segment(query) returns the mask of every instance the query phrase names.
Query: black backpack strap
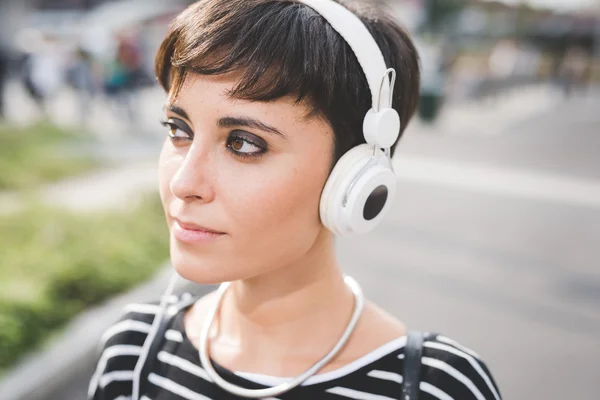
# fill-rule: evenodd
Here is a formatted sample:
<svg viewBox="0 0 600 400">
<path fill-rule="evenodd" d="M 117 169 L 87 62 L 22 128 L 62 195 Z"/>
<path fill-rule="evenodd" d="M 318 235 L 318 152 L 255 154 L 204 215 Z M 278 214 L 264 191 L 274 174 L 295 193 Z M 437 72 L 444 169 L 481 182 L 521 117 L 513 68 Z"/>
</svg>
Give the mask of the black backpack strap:
<svg viewBox="0 0 600 400">
<path fill-rule="evenodd" d="M 183 310 L 187 308 L 197 301 L 199 297 L 191 296 L 190 297 L 176 304 L 168 306 L 159 325 L 158 329 L 150 346 L 145 363 L 141 371 L 140 388 L 145 387 L 151 368 L 156 360 L 165 336 L 167 330 L 177 315 Z"/>
<path fill-rule="evenodd" d="M 405 350 L 402 391 L 402 400 L 418 400 L 419 387 L 421 374 L 421 367 L 424 337 L 422 332 L 416 331 L 409 331 L 407 335 L 407 342 L 405 346 Z"/>
</svg>

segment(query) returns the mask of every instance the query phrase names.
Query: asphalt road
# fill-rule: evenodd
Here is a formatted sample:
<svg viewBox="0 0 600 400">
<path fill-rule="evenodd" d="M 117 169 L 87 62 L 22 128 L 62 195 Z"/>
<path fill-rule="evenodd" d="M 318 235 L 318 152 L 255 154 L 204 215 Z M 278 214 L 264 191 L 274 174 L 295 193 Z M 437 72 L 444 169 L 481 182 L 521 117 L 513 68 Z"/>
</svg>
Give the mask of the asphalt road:
<svg viewBox="0 0 600 400">
<path fill-rule="evenodd" d="M 409 172 L 397 171 L 402 176 L 393 215 L 382 227 L 368 237 L 340 241 L 340 253 L 348 271 L 361 281 L 367 294 L 404 320 L 410 327 L 441 332 L 476 350 L 488 362 L 505 399 L 518 400 L 546 399 L 596 400 L 600 391 L 600 114 L 600 97 L 560 101 L 549 109 L 508 124 L 493 135 L 486 135 L 486 126 L 482 123 L 481 130 L 449 135 L 444 134 L 444 126 L 437 127 L 438 133 L 410 131 L 399 150 L 398 159 L 407 158 L 413 161 L 402 164 Z M 436 163 L 425 177 L 415 169 L 429 166 L 432 161 Z"/>
<path fill-rule="evenodd" d="M 475 130 L 447 133 L 448 124 L 426 129 L 411 127 L 398 151 L 400 183 L 394 209 L 388 221 L 370 235 L 338 241 L 340 257 L 348 272 L 358 278 L 368 296 L 406 322 L 410 328 L 441 332 L 477 351 L 490 367 L 505 399 L 516 400 L 597 400 L 600 390 L 600 178 L 600 97 L 556 102 L 551 108 L 493 127 L 493 135 L 483 118 Z M 69 393 L 48 394 L 49 399 L 83 399 L 90 371 L 82 369 L 79 377 L 73 377 Z"/>
</svg>

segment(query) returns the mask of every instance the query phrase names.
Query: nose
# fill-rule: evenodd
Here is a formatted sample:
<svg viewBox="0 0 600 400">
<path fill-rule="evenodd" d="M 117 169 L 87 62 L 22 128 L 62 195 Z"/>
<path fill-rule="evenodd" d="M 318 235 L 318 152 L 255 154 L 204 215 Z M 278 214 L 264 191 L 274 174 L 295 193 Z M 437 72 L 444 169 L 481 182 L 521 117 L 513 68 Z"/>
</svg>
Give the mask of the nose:
<svg viewBox="0 0 600 400">
<path fill-rule="evenodd" d="M 174 196 L 186 202 L 195 201 L 200 201 L 204 203 L 210 203 L 214 198 L 214 189 L 211 180 L 211 155 L 196 146 L 198 142 L 194 142 L 185 156 L 183 160 L 170 182 L 170 189 Z"/>
</svg>

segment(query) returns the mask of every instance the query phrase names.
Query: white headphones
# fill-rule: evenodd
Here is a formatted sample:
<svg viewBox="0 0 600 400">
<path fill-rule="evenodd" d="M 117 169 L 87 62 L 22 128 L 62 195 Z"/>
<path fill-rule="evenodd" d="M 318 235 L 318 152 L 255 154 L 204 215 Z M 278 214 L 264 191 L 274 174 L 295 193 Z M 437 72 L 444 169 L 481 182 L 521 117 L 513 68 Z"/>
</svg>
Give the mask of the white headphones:
<svg viewBox="0 0 600 400">
<path fill-rule="evenodd" d="M 382 219 L 391 206 L 396 190 L 396 177 L 392 168 L 390 156 L 390 149 L 399 136 L 401 124 L 399 115 L 392 107 L 392 97 L 396 74 L 395 70 L 386 66 L 382 52 L 373 37 L 359 18 L 352 12 L 337 2 L 330 0 L 298 0 L 316 11 L 325 18 L 334 29 L 344 38 L 355 54 L 366 76 L 372 97 L 372 107 L 366 114 L 363 124 L 363 133 L 367 143 L 354 147 L 342 156 L 333 169 L 322 192 L 320 203 L 320 217 L 323 224 L 332 232 L 342 236 L 354 233 L 365 233 L 373 229 Z"/>
</svg>

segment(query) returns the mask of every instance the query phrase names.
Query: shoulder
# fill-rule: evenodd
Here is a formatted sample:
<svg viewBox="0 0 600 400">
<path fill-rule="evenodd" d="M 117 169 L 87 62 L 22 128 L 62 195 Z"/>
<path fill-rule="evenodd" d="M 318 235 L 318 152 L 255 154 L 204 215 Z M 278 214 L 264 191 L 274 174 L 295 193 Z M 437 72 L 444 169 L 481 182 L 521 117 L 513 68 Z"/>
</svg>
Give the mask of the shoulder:
<svg viewBox="0 0 600 400">
<path fill-rule="evenodd" d="M 142 345 L 152 328 L 152 325 L 156 316 L 160 311 L 160 301 L 156 301 L 145 303 L 131 303 L 126 305 L 121 311 L 120 318 L 104 332 L 99 343 L 104 349 L 116 345 Z M 194 301 L 197 299 L 189 293 L 183 293 L 182 295 L 171 295 L 167 301 L 167 307 L 165 311 L 167 314 L 173 309 L 179 310 L 186 305 L 190 304 L 190 301 Z"/>
<path fill-rule="evenodd" d="M 495 381 L 487 365 L 477 353 L 454 340 L 439 334 L 431 334 L 426 336 L 423 346 L 422 361 L 422 374 L 420 390 L 437 398 L 446 399 L 460 398 L 466 400 L 500 400 L 501 396 Z"/>
<path fill-rule="evenodd" d="M 88 397 L 93 399 L 115 398 L 122 395 L 126 396 L 131 394 L 131 386 L 133 379 L 133 372 L 136 364 L 142 352 L 145 341 L 152 330 L 154 319 L 160 309 L 160 305 L 157 301 L 146 303 L 132 303 L 125 306 L 121 311 L 119 319 L 105 331 L 101 337 L 98 351 L 99 355 L 96 369 L 89 384 Z M 189 300 L 192 295 L 184 294 L 180 296 L 171 296 L 168 300 L 169 307 L 177 306 Z"/>
<path fill-rule="evenodd" d="M 405 336 L 406 332 L 406 328 L 405 324 L 372 302 L 367 301 L 356 328 L 353 333 L 345 352 L 349 354 L 349 359 L 355 359 L 362 355 L 367 354 L 383 345 L 388 343 L 398 338 Z"/>
</svg>

